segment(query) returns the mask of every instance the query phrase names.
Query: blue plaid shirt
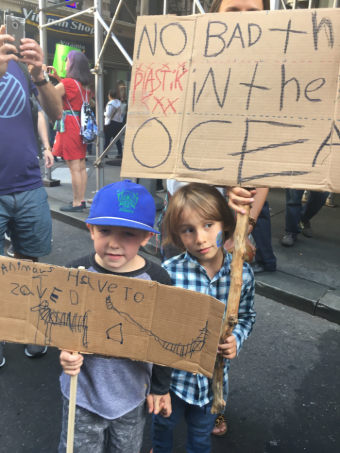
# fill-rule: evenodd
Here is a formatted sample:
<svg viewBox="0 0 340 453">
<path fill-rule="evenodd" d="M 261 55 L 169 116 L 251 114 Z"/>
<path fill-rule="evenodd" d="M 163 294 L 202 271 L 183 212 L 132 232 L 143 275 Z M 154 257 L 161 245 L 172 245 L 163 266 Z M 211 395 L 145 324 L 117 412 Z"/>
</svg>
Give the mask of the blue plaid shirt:
<svg viewBox="0 0 340 453">
<path fill-rule="evenodd" d="M 195 257 L 186 252 L 182 254 L 166 261 L 162 266 L 168 273 L 172 279 L 173 285 L 190 290 L 210 295 L 224 303 L 227 307 L 227 302 L 230 285 L 230 273 L 231 255 L 227 253 L 222 268 L 211 280 L 206 271 L 198 262 Z M 200 374 L 192 374 L 192 373 L 174 369 L 172 375 L 170 389 L 186 402 L 200 406 L 206 405 L 213 398 L 212 385 L 212 380 Z M 253 325 L 255 321 L 256 313 L 253 308 L 254 302 L 255 289 L 253 272 L 249 264 L 244 263 L 243 268 L 243 281 L 238 316 L 239 323 L 234 327 L 233 334 L 236 338 L 237 348 L 237 354 L 238 354 L 245 339 L 247 339 L 252 330 Z M 224 375 L 224 394 L 226 397 L 228 390 L 228 372 L 230 364 L 230 360 L 225 360 Z"/>
</svg>

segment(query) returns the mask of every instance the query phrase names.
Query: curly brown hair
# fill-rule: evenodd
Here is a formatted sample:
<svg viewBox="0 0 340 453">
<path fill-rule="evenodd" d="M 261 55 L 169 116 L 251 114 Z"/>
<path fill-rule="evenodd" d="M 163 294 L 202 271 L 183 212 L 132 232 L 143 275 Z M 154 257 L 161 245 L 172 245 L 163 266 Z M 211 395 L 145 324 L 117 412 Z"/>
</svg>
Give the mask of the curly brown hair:
<svg viewBox="0 0 340 453">
<path fill-rule="evenodd" d="M 219 12 L 220 7 L 222 2 L 222 0 L 213 0 L 210 10 L 211 14 L 213 12 Z M 263 0 L 263 10 L 270 10 L 270 0 Z"/>
</svg>

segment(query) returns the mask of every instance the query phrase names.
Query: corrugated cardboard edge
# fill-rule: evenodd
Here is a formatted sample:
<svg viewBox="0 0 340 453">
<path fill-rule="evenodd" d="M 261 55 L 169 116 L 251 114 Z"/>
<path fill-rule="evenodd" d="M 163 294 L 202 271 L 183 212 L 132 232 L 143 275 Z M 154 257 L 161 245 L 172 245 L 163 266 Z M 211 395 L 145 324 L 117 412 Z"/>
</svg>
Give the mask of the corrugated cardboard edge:
<svg viewBox="0 0 340 453">
<path fill-rule="evenodd" d="M 339 191 L 339 183 L 338 185 L 331 180 L 331 173 L 332 163 L 334 155 L 337 152 L 335 148 L 334 150 L 333 142 L 334 134 L 338 135 L 337 134 L 334 127 L 337 123 L 338 108 L 339 100 L 338 102 L 339 96 L 340 80 L 340 49 L 338 52 L 338 71 L 337 86 L 335 96 L 335 103 L 332 130 L 330 148 L 330 162 L 328 166 L 328 175 L 329 187 L 329 191 L 334 192 Z"/>
</svg>

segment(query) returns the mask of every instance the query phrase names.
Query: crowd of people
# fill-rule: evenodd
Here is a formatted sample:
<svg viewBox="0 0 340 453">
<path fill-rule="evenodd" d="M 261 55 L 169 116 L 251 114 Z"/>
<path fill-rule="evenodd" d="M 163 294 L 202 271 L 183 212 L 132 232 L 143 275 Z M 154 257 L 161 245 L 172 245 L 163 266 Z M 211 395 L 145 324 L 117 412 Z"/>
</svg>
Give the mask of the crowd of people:
<svg viewBox="0 0 340 453">
<path fill-rule="evenodd" d="M 244 205 L 251 205 L 248 232 L 256 242 L 256 257 L 253 264 L 243 264 L 243 281 L 237 327 L 218 347 L 218 353 L 224 360 L 224 399 L 228 396 L 228 374 L 230 363 L 239 353 L 243 343 L 251 333 L 256 316 L 254 309 L 254 274 L 276 271 L 276 258 L 272 250 L 270 212 L 267 200 L 268 189 L 247 190 L 240 187 L 217 188 L 199 183 L 187 184 L 169 180 L 167 202 L 161 220 L 163 261 L 162 268 L 138 254 L 139 248 L 145 245 L 158 230 L 154 229 L 156 210 L 153 198 L 144 187 L 127 180 L 105 186 L 95 196 L 86 220 L 94 246 L 94 252 L 73 262 L 64 261 L 67 267 L 82 267 L 90 271 L 155 281 L 208 294 L 227 304 L 230 281 L 231 256 L 226 250 L 232 249 L 236 215 L 245 215 Z M 80 135 L 80 111 L 84 101 L 89 102 L 93 95 L 89 88 L 91 77 L 88 60 L 82 52 L 73 51 L 67 56 L 66 77 L 55 86 L 50 83 L 47 72 L 43 71 L 43 53 L 38 43 L 31 39 L 23 39 L 19 50 L 12 45 L 13 38 L 1 26 L 0 39 L 0 79 L 8 93 L 16 88 L 17 98 L 10 104 L 1 107 L 0 132 L 2 139 L 0 158 L 0 255 L 4 255 L 4 235 L 10 233 L 15 258 L 35 261 L 51 252 L 52 225 L 50 212 L 39 166 L 35 124 L 43 143 L 46 165 L 51 167 L 54 155 L 65 159 L 72 175 L 73 201 L 62 207 L 63 211 L 80 212 L 86 207 L 85 194 L 87 179 L 85 160 L 87 146 Z M 174 429 L 184 415 L 188 427 L 186 450 L 190 453 L 209 453 L 211 449 L 211 434 L 221 437 L 227 433 L 226 417 L 222 413 L 218 416 L 211 414 L 212 398 L 212 381 L 205 376 L 137 361 L 91 355 L 72 354 L 68 351 L 61 351 L 60 362 L 63 370 L 60 381 L 63 401 L 62 430 L 58 452 L 66 452 L 70 377 L 78 374 L 78 383 L 74 438 L 74 451 L 81 453 L 100 451 L 137 453 L 141 449 L 146 412 L 153 413 L 152 436 L 154 453 L 171 453 Z M 286 232 L 281 245 L 292 246 L 300 233 L 311 238 L 310 221 L 323 206 L 328 194 L 313 192 L 302 209 L 302 191 L 287 189 Z M 110 90 L 105 111 L 105 148 L 120 131 L 126 120 L 126 99 L 120 99 L 116 91 Z M 267 0 L 213 0 L 212 12 L 257 11 L 268 9 Z M 58 123 L 52 155 L 48 137 L 35 114 L 31 100 L 35 99 L 50 119 Z M 136 203 L 128 209 L 121 209 L 120 198 L 122 193 L 138 194 Z M 24 349 L 28 358 L 46 354 L 46 347 L 28 344 Z M 4 344 L 0 342 L 0 368 L 5 364 Z M 117 140 L 118 158 L 122 157 L 122 144 Z M 19 123 L 21 134 L 15 133 Z M 254 249 L 254 243 L 249 241 L 248 246 Z"/>
</svg>

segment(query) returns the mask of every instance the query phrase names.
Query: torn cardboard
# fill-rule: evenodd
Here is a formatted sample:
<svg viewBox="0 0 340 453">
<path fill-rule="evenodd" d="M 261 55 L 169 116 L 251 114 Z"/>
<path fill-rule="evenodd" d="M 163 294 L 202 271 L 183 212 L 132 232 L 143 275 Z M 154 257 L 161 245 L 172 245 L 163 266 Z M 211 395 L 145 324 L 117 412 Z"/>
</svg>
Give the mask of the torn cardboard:
<svg viewBox="0 0 340 453">
<path fill-rule="evenodd" d="M 0 340 L 20 343 L 52 346 L 62 349 L 120 357 L 160 364 L 212 377 L 222 321 L 225 308 L 224 304 L 210 296 L 179 288 L 162 285 L 155 282 L 103 274 L 93 273 L 77 269 L 70 269 L 0 257 Z"/>
<path fill-rule="evenodd" d="M 185 17 L 159 16 L 140 16 L 137 22 L 126 137 L 121 177 L 173 178 L 183 181 L 192 181 L 233 186 L 281 187 L 340 192 L 340 141 L 339 92 L 340 9 L 319 9 L 209 14 Z"/>
</svg>

